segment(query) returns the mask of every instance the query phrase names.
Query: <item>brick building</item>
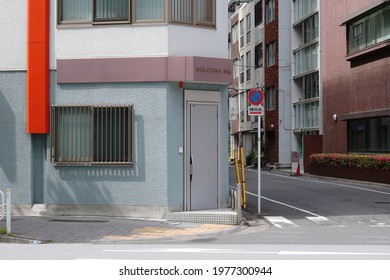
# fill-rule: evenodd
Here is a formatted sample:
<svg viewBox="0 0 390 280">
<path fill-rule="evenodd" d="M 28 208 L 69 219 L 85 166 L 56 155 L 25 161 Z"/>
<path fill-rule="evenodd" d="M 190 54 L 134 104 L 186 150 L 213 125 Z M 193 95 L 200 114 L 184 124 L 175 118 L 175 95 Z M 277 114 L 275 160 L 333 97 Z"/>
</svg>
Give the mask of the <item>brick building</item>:
<svg viewBox="0 0 390 280">
<path fill-rule="evenodd" d="M 291 142 L 292 133 L 291 122 L 292 107 L 291 104 L 291 9 L 290 2 L 275 0 L 267 0 L 265 3 L 265 23 L 264 27 L 265 49 L 265 82 L 264 86 L 265 102 L 265 123 L 264 127 L 265 133 L 265 154 L 267 162 L 273 164 L 277 167 L 286 167 L 290 165 Z"/>
<path fill-rule="evenodd" d="M 322 33 L 323 51 L 322 55 L 323 87 L 323 123 L 324 127 L 323 142 L 323 152 L 353 153 L 390 153 L 390 147 L 390 1 L 380 0 L 339 0 L 337 1 L 322 1 Z"/>
</svg>

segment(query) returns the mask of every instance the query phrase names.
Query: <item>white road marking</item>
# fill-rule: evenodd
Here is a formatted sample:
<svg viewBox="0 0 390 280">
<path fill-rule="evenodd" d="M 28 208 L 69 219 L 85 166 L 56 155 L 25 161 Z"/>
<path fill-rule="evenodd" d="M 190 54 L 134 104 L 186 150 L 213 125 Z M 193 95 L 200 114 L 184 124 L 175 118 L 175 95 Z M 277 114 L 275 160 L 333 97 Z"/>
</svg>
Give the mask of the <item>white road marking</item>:
<svg viewBox="0 0 390 280">
<path fill-rule="evenodd" d="M 337 252 L 331 251 L 276 251 L 278 250 L 272 251 L 241 250 L 233 249 L 215 249 L 197 248 L 195 251 L 195 248 L 182 248 L 178 249 L 154 249 L 114 250 L 102 250 L 102 252 L 119 253 L 195 253 L 218 254 L 244 254 L 267 255 L 281 255 L 279 256 L 287 255 L 291 256 L 294 255 L 301 256 L 305 255 L 322 256 L 332 256 L 330 255 L 341 256 L 390 256 L 390 252 L 357 252 L 339 251 Z M 79 258 L 76 260 L 89 260 L 85 259 Z"/>
<path fill-rule="evenodd" d="M 370 225 L 370 227 L 377 228 L 389 228 L 390 226 L 390 225 L 388 225 L 384 223 L 379 223 L 375 225 Z"/>
<path fill-rule="evenodd" d="M 275 226 L 282 229 L 285 229 L 286 227 L 295 228 L 299 227 L 299 226 L 287 219 L 281 216 L 265 216 L 264 218 L 270 222 Z"/>
<path fill-rule="evenodd" d="M 307 210 L 302 209 L 285 203 L 278 201 L 262 196 L 261 197 L 262 199 L 270 201 L 287 207 L 297 210 L 301 212 L 303 212 L 312 216 L 318 217 L 320 219 L 328 219 L 322 216 Z M 252 196 L 258 197 L 258 195 L 247 191 L 246 193 Z"/>
<path fill-rule="evenodd" d="M 162 249 L 138 249 L 140 250 L 134 249 L 135 250 L 128 249 L 124 250 L 116 249 L 118 250 L 110 249 L 102 250 L 102 252 L 108 252 L 129 253 L 179 253 L 229 253 L 233 251 L 233 249 L 218 249 L 198 248 L 166 248 Z"/>
<path fill-rule="evenodd" d="M 366 252 L 321 252 L 303 251 L 280 251 L 276 254 L 279 255 L 350 255 L 365 256 L 363 255 L 372 256 L 376 256 L 374 255 L 383 256 L 389 256 L 390 254 L 390 253 L 380 253 L 372 252 L 374 253 Z"/>
</svg>

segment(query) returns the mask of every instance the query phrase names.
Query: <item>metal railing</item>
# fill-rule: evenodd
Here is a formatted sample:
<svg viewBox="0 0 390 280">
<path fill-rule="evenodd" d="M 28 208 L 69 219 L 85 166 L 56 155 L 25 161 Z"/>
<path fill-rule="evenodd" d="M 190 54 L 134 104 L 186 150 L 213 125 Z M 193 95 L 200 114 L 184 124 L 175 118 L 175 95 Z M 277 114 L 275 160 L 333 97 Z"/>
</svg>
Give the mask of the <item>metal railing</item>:
<svg viewBox="0 0 390 280">
<path fill-rule="evenodd" d="M 4 217 L 5 214 L 6 218 L 6 226 L 7 234 L 10 234 L 11 232 L 11 189 L 7 189 L 6 191 L 6 195 L 4 197 L 4 193 L 0 190 L 1 201 L 0 210 L 0 219 L 1 221 Z M 6 200 L 5 198 L 6 196 Z"/>
</svg>

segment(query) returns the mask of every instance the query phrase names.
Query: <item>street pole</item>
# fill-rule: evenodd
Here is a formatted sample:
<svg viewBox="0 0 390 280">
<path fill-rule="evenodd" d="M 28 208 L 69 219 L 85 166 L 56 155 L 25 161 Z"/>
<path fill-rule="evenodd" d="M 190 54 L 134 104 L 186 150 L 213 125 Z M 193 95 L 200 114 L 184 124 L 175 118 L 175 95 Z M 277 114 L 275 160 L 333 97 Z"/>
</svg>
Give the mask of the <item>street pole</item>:
<svg viewBox="0 0 390 280">
<path fill-rule="evenodd" d="M 258 117 L 258 214 L 261 214 L 261 121 L 262 115 L 261 113 Z"/>
</svg>

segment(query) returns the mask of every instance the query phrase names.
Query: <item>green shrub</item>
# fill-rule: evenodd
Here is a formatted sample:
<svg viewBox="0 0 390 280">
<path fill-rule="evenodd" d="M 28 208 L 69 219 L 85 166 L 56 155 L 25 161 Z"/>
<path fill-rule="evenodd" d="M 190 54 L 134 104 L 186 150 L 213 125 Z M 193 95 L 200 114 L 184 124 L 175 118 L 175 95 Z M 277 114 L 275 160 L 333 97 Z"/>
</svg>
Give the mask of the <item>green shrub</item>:
<svg viewBox="0 0 390 280">
<path fill-rule="evenodd" d="M 330 153 L 328 154 L 324 153 L 322 154 L 312 154 L 310 157 L 310 163 L 312 164 L 332 166 L 345 166 L 361 168 L 369 169 L 373 169 L 390 170 L 390 154 L 384 155 L 367 155 L 345 154 L 336 154 Z"/>
<path fill-rule="evenodd" d="M 250 151 L 246 157 L 246 165 L 248 166 L 253 164 L 256 157 L 256 155 L 254 151 Z"/>
</svg>

